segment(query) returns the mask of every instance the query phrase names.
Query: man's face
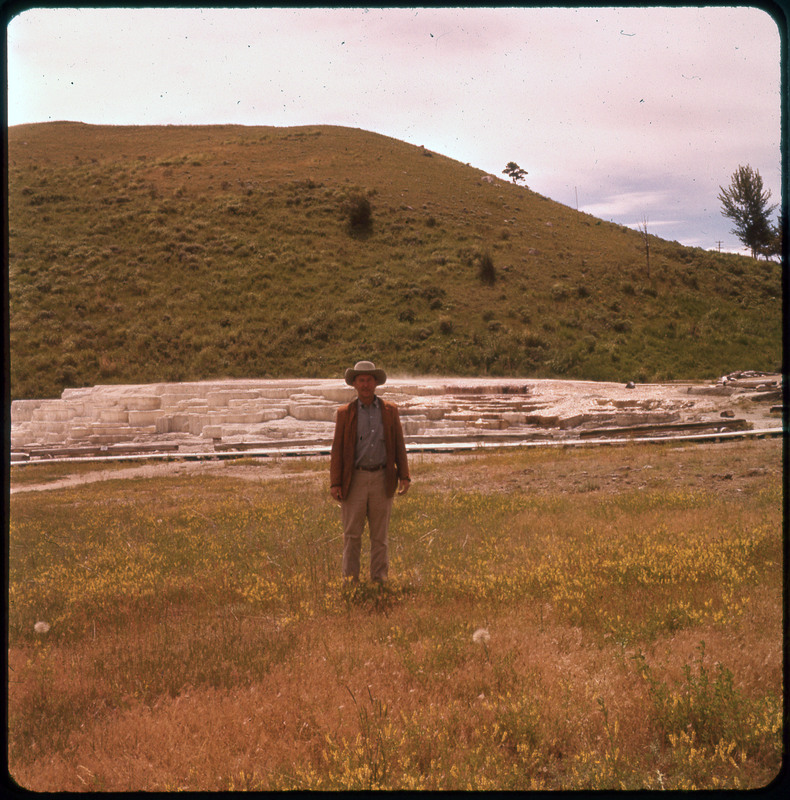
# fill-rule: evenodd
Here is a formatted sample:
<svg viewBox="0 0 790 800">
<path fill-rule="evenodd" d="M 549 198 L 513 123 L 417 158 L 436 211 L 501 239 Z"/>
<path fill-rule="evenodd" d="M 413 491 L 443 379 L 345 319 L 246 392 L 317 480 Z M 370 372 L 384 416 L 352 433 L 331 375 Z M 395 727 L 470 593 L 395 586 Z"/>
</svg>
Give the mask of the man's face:
<svg viewBox="0 0 790 800">
<path fill-rule="evenodd" d="M 377 384 L 375 379 L 372 375 L 362 374 L 355 377 L 353 385 L 357 392 L 358 398 L 366 405 L 372 402 L 374 397 Z"/>
</svg>

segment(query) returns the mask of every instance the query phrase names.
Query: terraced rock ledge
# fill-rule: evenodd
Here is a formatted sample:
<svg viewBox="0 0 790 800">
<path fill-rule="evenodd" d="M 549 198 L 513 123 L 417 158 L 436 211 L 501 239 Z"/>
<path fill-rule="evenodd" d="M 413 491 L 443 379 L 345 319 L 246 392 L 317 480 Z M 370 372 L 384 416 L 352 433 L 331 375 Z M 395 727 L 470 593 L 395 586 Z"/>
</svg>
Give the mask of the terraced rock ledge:
<svg viewBox="0 0 790 800">
<path fill-rule="evenodd" d="M 777 374 L 737 373 L 714 382 L 624 385 L 616 383 L 559 380 L 454 378 L 390 378 L 378 393 L 399 405 L 408 447 L 416 449 L 462 442 L 569 441 L 595 438 L 664 436 L 687 433 L 765 430 L 782 433 L 782 376 Z M 248 380 L 103 386 L 66 389 L 58 399 L 18 400 L 11 404 L 11 461 L 20 462 L 45 458 L 145 454 L 227 454 L 260 450 L 312 449 L 323 453 L 330 447 L 335 409 L 355 396 L 354 391 L 339 379 Z"/>
</svg>

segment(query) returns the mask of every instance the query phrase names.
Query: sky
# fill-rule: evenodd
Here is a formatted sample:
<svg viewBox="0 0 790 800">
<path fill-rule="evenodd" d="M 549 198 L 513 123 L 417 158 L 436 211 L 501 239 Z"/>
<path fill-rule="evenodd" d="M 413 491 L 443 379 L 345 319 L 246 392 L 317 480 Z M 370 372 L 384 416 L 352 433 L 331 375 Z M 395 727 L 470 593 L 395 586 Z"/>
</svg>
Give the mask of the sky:
<svg viewBox="0 0 790 800">
<path fill-rule="evenodd" d="M 760 173 L 774 203 L 781 203 L 780 33 L 775 20 L 762 9 L 743 7 L 591 8 L 484 7 L 474 8 L 79 8 L 31 8 L 11 19 L 7 27 L 8 125 L 63 120 L 94 124 L 147 125 L 231 124 L 288 126 L 329 124 L 361 128 L 418 145 L 503 178 L 502 171 L 511 160 L 527 171 L 526 186 L 540 194 L 594 216 L 636 228 L 647 224 L 648 232 L 686 245 L 748 253 L 731 230 L 733 223 L 721 214 L 720 187 L 728 188 L 738 166 L 747 164 Z"/>
</svg>

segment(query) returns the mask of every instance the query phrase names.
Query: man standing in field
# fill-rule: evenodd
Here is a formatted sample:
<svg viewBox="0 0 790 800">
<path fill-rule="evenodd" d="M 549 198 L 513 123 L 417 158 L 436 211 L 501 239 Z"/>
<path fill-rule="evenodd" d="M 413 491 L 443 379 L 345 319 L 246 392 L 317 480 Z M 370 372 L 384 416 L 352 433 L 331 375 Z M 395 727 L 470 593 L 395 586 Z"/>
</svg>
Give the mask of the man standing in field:
<svg viewBox="0 0 790 800">
<path fill-rule="evenodd" d="M 330 464 L 330 490 L 333 498 L 341 503 L 344 538 L 342 573 L 345 579 L 356 583 L 359 579 L 362 532 L 367 518 L 371 543 L 370 574 L 372 581 L 383 583 L 388 577 L 388 528 L 395 491 L 401 496 L 408 491 L 410 480 L 405 443 L 397 406 L 376 396 L 376 387 L 386 382 L 386 373 L 368 361 L 361 361 L 345 372 L 345 381 L 357 391 L 357 399 L 337 410 Z"/>
</svg>

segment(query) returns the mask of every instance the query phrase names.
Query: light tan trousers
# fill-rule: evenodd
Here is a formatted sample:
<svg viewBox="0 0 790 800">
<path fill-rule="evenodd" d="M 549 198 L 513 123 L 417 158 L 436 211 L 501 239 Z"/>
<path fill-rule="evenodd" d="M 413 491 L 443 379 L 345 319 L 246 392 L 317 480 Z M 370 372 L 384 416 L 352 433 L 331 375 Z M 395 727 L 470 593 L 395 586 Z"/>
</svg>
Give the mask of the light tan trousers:
<svg viewBox="0 0 790 800">
<path fill-rule="evenodd" d="M 367 518 L 371 543 L 370 570 L 371 581 L 386 581 L 388 574 L 388 529 L 393 499 L 386 494 L 384 469 L 373 472 L 354 470 L 348 497 L 342 501 L 342 520 L 344 535 L 344 543 L 342 569 L 344 578 L 359 579 L 362 535 Z"/>
</svg>

